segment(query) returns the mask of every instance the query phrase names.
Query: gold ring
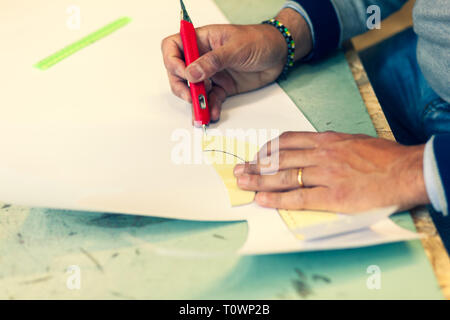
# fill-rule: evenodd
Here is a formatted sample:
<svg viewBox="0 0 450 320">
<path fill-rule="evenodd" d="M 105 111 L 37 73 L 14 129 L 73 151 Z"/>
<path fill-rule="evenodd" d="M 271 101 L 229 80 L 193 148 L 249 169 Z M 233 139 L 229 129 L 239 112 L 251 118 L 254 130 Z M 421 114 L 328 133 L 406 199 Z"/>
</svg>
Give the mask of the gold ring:
<svg viewBox="0 0 450 320">
<path fill-rule="evenodd" d="M 299 168 L 298 173 L 298 182 L 300 186 L 300 188 L 303 188 L 304 187 L 303 178 L 302 180 L 303 173 L 303 169 L 301 168 Z"/>
</svg>

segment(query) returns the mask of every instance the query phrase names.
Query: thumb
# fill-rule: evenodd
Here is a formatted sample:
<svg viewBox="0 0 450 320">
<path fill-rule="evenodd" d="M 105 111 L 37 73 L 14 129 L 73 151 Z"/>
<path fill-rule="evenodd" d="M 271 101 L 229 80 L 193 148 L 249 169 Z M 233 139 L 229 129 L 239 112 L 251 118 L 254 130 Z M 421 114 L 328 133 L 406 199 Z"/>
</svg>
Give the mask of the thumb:
<svg viewBox="0 0 450 320">
<path fill-rule="evenodd" d="M 197 83 L 205 80 L 212 77 L 217 73 L 221 71 L 229 66 L 231 62 L 231 50 L 230 46 L 222 46 L 205 54 L 198 59 L 194 62 L 189 65 L 186 69 L 186 78 L 189 82 L 193 83 Z"/>
</svg>

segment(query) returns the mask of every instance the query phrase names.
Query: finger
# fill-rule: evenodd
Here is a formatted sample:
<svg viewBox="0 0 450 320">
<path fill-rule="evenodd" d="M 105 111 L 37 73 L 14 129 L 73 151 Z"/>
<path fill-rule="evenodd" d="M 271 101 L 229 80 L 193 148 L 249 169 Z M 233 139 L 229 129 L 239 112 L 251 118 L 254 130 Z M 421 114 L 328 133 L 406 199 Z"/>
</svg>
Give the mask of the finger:
<svg viewBox="0 0 450 320">
<path fill-rule="evenodd" d="M 319 165 L 323 160 L 319 158 L 315 149 L 307 149 L 303 150 L 280 150 L 279 152 L 273 153 L 270 156 L 260 157 L 254 162 L 242 164 L 238 164 L 235 168 L 234 171 L 235 177 L 245 173 L 250 174 L 271 174 L 281 170 L 304 168 L 306 167 Z"/>
<path fill-rule="evenodd" d="M 167 70 L 170 74 L 178 76 L 180 78 L 185 79 L 185 72 L 186 66 L 184 60 L 183 47 L 181 39 L 179 35 L 174 35 L 163 40 L 162 45 L 162 50 L 164 63 Z"/>
<path fill-rule="evenodd" d="M 234 54 L 234 51 L 230 45 L 225 45 L 213 50 L 206 53 L 186 68 L 186 76 L 187 80 L 193 83 L 197 83 L 203 81 L 208 78 L 211 78 L 217 73 L 228 67 L 231 61 Z"/>
<path fill-rule="evenodd" d="M 256 203 L 264 207 L 291 210 L 327 210 L 327 200 L 329 197 L 329 189 L 324 187 L 317 187 L 315 188 L 306 188 L 296 189 L 292 191 L 284 192 L 258 192 L 255 198 Z"/>
<path fill-rule="evenodd" d="M 208 94 L 212 89 L 213 85 L 211 80 L 210 79 L 206 79 L 204 82 L 205 86 L 205 89 Z"/>
<path fill-rule="evenodd" d="M 280 171 L 273 175 L 257 175 L 245 174 L 237 177 L 237 184 L 240 188 L 244 190 L 255 191 L 283 191 L 295 189 L 300 187 L 298 180 L 298 169 L 292 169 L 288 170 L 284 170 Z"/>
<path fill-rule="evenodd" d="M 173 94 L 182 99 L 190 103 L 192 102 L 191 93 L 190 95 L 190 90 L 185 80 L 182 79 L 176 76 L 169 73 L 168 72 L 169 83 Z"/>
<path fill-rule="evenodd" d="M 223 102 L 227 99 L 227 95 L 225 91 L 222 87 L 215 85 L 214 85 L 208 97 L 208 101 L 210 109 L 211 120 L 213 123 L 219 121 Z"/>
<path fill-rule="evenodd" d="M 265 152 L 268 155 L 283 149 L 310 149 L 318 147 L 318 139 L 319 133 L 311 132 L 285 132 L 278 137 L 270 141 L 265 145 L 261 149 L 259 153 L 263 157 Z"/>
<path fill-rule="evenodd" d="M 278 191 L 284 191 L 296 189 L 302 187 L 310 187 L 327 186 L 326 181 L 322 178 L 321 169 L 318 167 L 309 167 L 302 169 L 301 178 L 302 186 L 300 185 L 299 178 L 299 169 L 282 170 L 273 175 L 243 174 L 237 177 L 237 184 L 242 190 L 257 191 L 269 191 L 273 192 Z"/>
<path fill-rule="evenodd" d="M 217 85 L 223 88 L 228 96 L 231 96 L 237 94 L 238 92 L 237 86 L 235 81 L 228 72 L 224 71 L 223 71 L 216 73 L 212 78 L 213 82 Z"/>
<path fill-rule="evenodd" d="M 310 166 L 312 167 L 307 167 L 302 169 L 302 171 L 301 180 L 305 188 L 306 187 L 328 187 L 331 181 L 328 179 L 328 175 L 324 174 L 324 170 L 323 167 L 317 166 Z M 297 182 L 298 180 L 298 173 L 297 175 Z"/>
<path fill-rule="evenodd" d="M 347 139 L 353 137 L 353 135 L 333 132 L 325 132 L 321 133 L 311 132 L 292 132 L 285 132 L 278 137 L 270 141 L 264 145 L 258 153 L 258 157 L 263 157 L 272 153 L 284 149 L 311 149 L 316 148 L 322 145 L 331 143 L 337 141 Z"/>
</svg>

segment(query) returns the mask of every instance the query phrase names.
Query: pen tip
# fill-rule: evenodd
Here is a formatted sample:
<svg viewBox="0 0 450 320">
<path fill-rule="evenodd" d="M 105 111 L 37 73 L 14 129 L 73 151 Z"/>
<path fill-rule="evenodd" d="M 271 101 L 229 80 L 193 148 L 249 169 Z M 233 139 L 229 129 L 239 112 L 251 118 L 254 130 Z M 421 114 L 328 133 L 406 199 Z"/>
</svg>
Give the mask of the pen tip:
<svg viewBox="0 0 450 320">
<path fill-rule="evenodd" d="M 204 135 L 206 136 L 207 135 L 206 126 L 207 125 L 202 125 Z"/>
</svg>

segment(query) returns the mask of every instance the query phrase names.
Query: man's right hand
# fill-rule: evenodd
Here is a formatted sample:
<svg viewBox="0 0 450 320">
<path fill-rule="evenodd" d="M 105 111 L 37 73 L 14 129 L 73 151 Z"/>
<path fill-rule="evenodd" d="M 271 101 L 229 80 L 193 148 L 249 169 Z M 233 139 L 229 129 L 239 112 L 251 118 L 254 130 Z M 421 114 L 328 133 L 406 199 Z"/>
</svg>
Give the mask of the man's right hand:
<svg viewBox="0 0 450 320">
<path fill-rule="evenodd" d="M 219 120 L 222 105 L 227 97 L 260 88 L 276 80 L 282 71 L 287 59 L 287 46 L 283 37 L 277 29 L 269 25 L 211 25 L 197 29 L 198 44 L 201 57 L 187 68 L 184 63 L 182 42 L 179 34 L 173 35 L 163 40 L 162 49 L 164 60 L 172 90 L 175 95 L 191 103 L 191 97 L 187 82 L 195 83 L 205 81 L 211 112 L 211 119 L 214 123 Z M 297 45 L 296 52 L 296 59 L 303 57 L 311 50 L 312 44 L 310 31 L 304 19 L 297 13 L 289 8 L 281 11 L 277 18 L 291 30 Z"/>
</svg>

